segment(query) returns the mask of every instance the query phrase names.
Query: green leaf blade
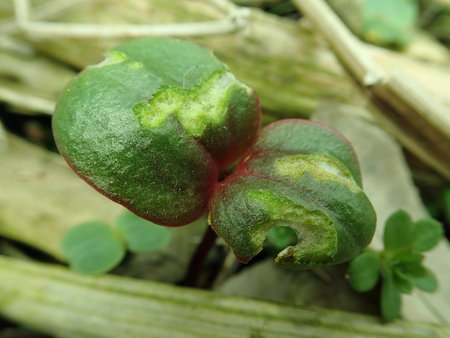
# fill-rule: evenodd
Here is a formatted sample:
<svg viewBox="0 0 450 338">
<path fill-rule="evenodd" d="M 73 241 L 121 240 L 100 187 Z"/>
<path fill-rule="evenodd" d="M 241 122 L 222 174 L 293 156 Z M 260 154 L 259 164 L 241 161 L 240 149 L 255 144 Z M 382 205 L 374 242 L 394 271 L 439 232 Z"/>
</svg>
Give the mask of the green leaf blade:
<svg viewBox="0 0 450 338">
<path fill-rule="evenodd" d="M 422 263 L 424 257 L 421 253 L 417 252 L 413 252 L 409 249 L 405 249 L 405 250 L 396 251 L 396 252 L 387 256 L 388 261 L 393 265 L 401 263 L 402 264 L 421 264 L 421 261 Z"/>
<path fill-rule="evenodd" d="M 427 269 L 427 274 L 424 276 L 413 280 L 415 286 L 420 289 L 427 292 L 432 292 L 436 291 L 438 287 L 438 283 L 437 279 L 435 275 L 431 270 Z"/>
<path fill-rule="evenodd" d="M 427 272 L 425 268 L 421 263 L 421 261 L 404 261 L 399 263 L 394 266 L 394 269 L 407 278 L 411 278 L 411 279 L 424 277 L 425 276 Z"/>
<path fill-rule="evenodd" d="M 130 251 L 136 253 L 156 250 L 167 245 L 170 240 L 171 235 L 170 230 L 166 227 L 157 225 L 141 218 L 130 212 L 126 212 L 120 216 L 117 221 L 117 225 Z"/>
<path fill-rule="evenodd" d="M 414 238 L 414 225 L 411 218 L 408 213 L 402 210 L 398 210 L 400 211 L 395 212 L 387 219 L 386 224 L 384 231 L 384 242 L 385 250 L 396 250 L 404 248 L 408 248 L 412 243 Z"/>
<path fill-rule="evenodd" d="M 383 281 L 381 293 L 381 312 L 384 319 L 388 321 L 392 321 L 400 315 L 401 305 L 401 295 L 396 288 L 393 280 L 391 276 L 392 272 L 390 270 L 389 273 L 385 274 Z"/>
<path fill-rule="evenodd" d="M 411 293 L 414 285 L 413 283 L 413 279 L 412 279 L 401 272 L 401 271 L 394 269 L 393 277 L 392 277 L 394 284 L 396 288 L 400 293 L 409 294 Z"/>
<path fill-rule="evenodd" d="M 64 237 L 62 241 L 62 250 L 64 255 L 67 259 L 71 268 L 78 272 L 86 274 L 91 274 L 95 275 L 105 273 L 117 265 L 123 258 L 125 254 L 124 246 L 110 226 L 104 223 L 94 221 L 81 224 L 69 230 Z"/>
<path fill-rule="evenodd" d="M 365 252 L 360 255 L 351 261 L 349 268 L 349 281 L 353 287 L 355 289 L 360 292 L 370 291 L 377 283 L 379 279 L 380 260 L 378 255 L 372 252 Z"/>
<path fill-rule="evenodd" d="M 436 246 L 443 236 L 443 229 L 439 222 L 433 219 L 429 218 L 427 219 L 423 219 L 415 222 L 415 227 L 413 244 L 413 248 L 418 251 L 422 252 L 427 251 L 431 249 Z"/>
</svg>

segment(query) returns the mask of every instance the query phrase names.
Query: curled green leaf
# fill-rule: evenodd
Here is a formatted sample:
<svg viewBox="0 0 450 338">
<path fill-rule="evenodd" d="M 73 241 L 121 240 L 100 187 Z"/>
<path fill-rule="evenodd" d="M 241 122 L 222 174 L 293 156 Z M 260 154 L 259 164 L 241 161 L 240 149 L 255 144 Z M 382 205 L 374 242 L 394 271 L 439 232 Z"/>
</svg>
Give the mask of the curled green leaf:
<svg viewBox="0 0 450 338">
<path fill-rule="evenodd" d="M 349 260 L 361 252 L 369 243 L 374 232 L 376 219 L 375 213 L 369 201 L 361 188 L 359 168 L 354 152 L 346 140 L 336 132 L 321 124 L 300 120 L 285 120 L 270 125 L 264 129 L 251 152 L 241 160 L 235 173 L 219 185 L 209 207 L 209 219 L 214 230 L 229 244 L 240 261 L 247 262 L 262 250 L 264 240 L 269 230 L 275 227 L 287 226 L 294 230 L 298 239 L 297 244 L 289 246 L 277 254 L 275 262 L 281 265 L 293 267 L 308 267 L 340 263 Z"/>
</svg>

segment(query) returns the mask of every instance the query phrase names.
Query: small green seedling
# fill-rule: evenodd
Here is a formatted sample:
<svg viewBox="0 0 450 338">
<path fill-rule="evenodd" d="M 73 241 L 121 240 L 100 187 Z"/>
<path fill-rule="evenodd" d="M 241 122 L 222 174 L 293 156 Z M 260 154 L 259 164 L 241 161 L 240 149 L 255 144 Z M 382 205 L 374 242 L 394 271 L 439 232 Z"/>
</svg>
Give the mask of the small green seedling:
<svg viewBox="0 0 450 338">
<path fill-rule="evenodd" d="M 297 236 L 291 241 L 276 244 L 279 248 L 288 245 L 278 253 L 275 262 L 284 266 L 304 268 L 340 263 L 351 259 L 365 248 L 373 237 L 376 221 L 374 209 L 362 189 L 360 169 L 353 149 L 346 139 L 336 131 L 322 124 L 298 119 L 279 121 L 268 126 L 260 132 L 261 110 L 256 93 L 240 81 L 208 50 L 186 41 L 164 38 L 146 38 L 127 42 L 110 51 L 104 62 L 87 68 L 67 86 L 58 103 L 53 118 L 54 137 L 60 151 L 74 171 L 101 193 L 126 207 L 137 215 L 158 224 L 170 226 L 186 225 L 206 214 L 213 230 L 228 243 L 239 260 L 246 263 L 262 250 L 266 236 L 275 227 L 289 227 Z M 121 236 L 131 250 L 145 249 L 156 236 L 154 232 L 147 238 L 137 221 L 123 223 L 119 220 Z M 76 242 L 73 251 L 78 252 Z"/>
<path fill-rule="evenodd" d="M 135 253 L 153 251 L 161 248 L 167 245 L 170 240 L 171 234 L 168 228 L 156 225 L 137 216 L 130 212 L 125 212 L 117 218 L 117 227 L 112 227 L 105 223 L 93 221 L 80 224 L 74 227 L 65 234 L 62 243 L 62 251 L 70 266 L 76 271 L 87 274 L 101 274 L 109 271 L 120 263 L 124 257 L 127 249 L 131 252 Z"/>
<path fill-rule="evenodd" d="M 437 280 L 433 272 L 424 266 L 423 261 L 424 257 L 423 252 L 430 250 L 437 245 L 443 236 L 443 228 L 438 222 L 430 218 L 424 219 L 414 222 L 407 212 L 401 210 L 392 214 L 386 222 L 384 233 L 384 250 L 380 252 L 366 251 L 352 260 L 348 270 L 350 284 L 358 291 L 365 292 L 375 288 L 381 276 L 382 281 L 381 292 L 381 314 L 387 320 L 393 320 L 399 316 L 401 309 L 401 294 L 410 294 L 414 287 L 431 293 L 436 290 L 438 286 Z"/>
</svg>

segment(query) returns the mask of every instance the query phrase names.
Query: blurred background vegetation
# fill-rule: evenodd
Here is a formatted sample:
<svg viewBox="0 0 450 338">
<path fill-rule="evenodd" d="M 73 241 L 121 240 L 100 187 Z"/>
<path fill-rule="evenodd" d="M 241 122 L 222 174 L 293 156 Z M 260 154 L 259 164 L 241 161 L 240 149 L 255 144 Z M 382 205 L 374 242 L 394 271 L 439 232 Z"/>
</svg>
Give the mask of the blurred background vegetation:
<svg viewBox="0 0 450 338">
<path fill-rule="evenodd" d="M 64 283 L 75 277 L 36 266 L 22 266 L 23 262 L 48 262 L 59 266 L 67 264 L 60 246 L 66 231 L 83 222 L 98 221 L 113 225 L 124 210 L 97 193 L 72 173 L 57 153 L 51 130 L 51 116 L 59 94 L 70 79 L 86 66 L 101 61 L 105 50 L 136 35 L 132 29 L 143 30 L 149 25 L 165 25 L 169 35 L 191 40 L 212 49 L 218 58 L 227 63 L 236 76 L 258 92 L 263 110 L 263 125 L 282 118 L 306 118 L 325 122 L 342 132 L 353 144 L 361 162 L 365 189 L 377 212 L 378 229 L 371 247 L 380 249 L 383 225 L 389 214 L 398 209 L 407 210 L 415 220 L 430 214 L 443 224 L 446 234 L 450 236 L 450 0 L 326 0 L 328 4 L 358 40 L 358 49 L 377 65 L 387 78 L 399 76 L 404 82 L 383 82 L 368 86 L 361 82 L 333 45 L 313 23 L 320 17 L 302 10 L 307 2 L 300 0 L 236 0 L 232 1 L 158 0 L 2 0 L 0 4 L 0 314 L 0 337 L 87 336 L 104 329 L 100 337 L 120 332 L 111 322 L 123 323 L 136 337 L 150 328 L 129 323 L 129 317 L 108 317 L 109 312 L 94 307 L 72 306 L 77 293 Z M 378 289 L 366 294 L 355 293 L 348 284 L 345 265 L 309 271 L 285 271 L 273 266 L 271 256 L 283 241 L 272 234 L 267 239 L 267 248 L 249 267 L 238 264 L 220 240 L 209 254 L 197 286 L 223 294 L 244 296 L 306 306 L 310 305 L 378 316 Z M 205 229 L 206 221 L 201 219 L 192 226 L 172 229 L 169 243 L 148 253 L 128 253 L 111 274 L 178 285 L 182 284 L 190 261 Z M 442 286 L 434 295 L 416 293 L 406 296 L 403 317 L 408 321 L 386 329 L 391 334 L 416 334 L 434 332 L 435 326 L 414 327 L 413 321 L 428 322 L 449 326 L 450 275 L 448 242 L 443 243 L 426 257 Z M 192 33 L 187 35 L 171 24 L 206 22 L 224 31 L 216 34 Z M 48 290 L 62 297 L 60 307 L 49 308 L 50 300 L 36 296 L 32 303 L 26 290 L 45 289 L 48 281 Z M 378 332 L 379 321 L 352 316 L 360 321 L 360 334 Z M 99 282 L 79 279 L 79 284 L 92 288 L 92 299 L 101 304 Z M 105 303 L 113 307 L 127 291 L 118 287 L 119 292 Z M 265 338 L 264 332 L 242 325 L 244 332 Z M 63 315 L 64 311 L 71 314 L 85 312 L 72 321 Z M 104 327 L 93 325 L 93 315 L 103 319 Z M 332 331 L 333 313 L 325 312 L 331 321 L 325 323 Z M 340 327 L 336 332 L 349 334 L 351 328 Z M 55 272 L 61 285 L 50 284 Z M 210 298 L 199 295 L 199 302 L 211 302 Z M 54 319 L 40 324 L 44 317 L 53 315 Z M 224 315 L 224 320 L 237 320 L 230 315 Z M 312 331 L 323 324 L 311 325 Z M 26 270 L 35 271 L 28 278 Z"/>
</svg>

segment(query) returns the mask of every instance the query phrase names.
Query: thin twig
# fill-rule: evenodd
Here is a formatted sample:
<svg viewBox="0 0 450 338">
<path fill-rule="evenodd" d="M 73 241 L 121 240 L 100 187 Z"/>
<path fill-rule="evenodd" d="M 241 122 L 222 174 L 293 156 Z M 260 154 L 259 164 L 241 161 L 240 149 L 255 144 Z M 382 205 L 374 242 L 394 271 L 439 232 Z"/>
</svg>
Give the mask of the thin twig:
<svg viewBox="0 0 450 338">
<path fill-rule="evenodd" d="M 239 29 L 234 20 L 230 19 L 193 23 L 188 23 L 152 25 L 138 25 L 126 24 L 122 25 L 114 24 L 77 24 L 49 22 L 27 22 L 22 28 L 26 33 L 34 36 L 57 37 L 97 38 L 133 38 L 149 36 L 188 36 L 211 35 L 224 34 L 233 32 Z"/>
<path fill-rule="evenodd" d="M 15 15 L 17 24 L 20 26 L 26 23 L 29 19 L 29 5 L 28 0 L 16 0 L 14 1 L 15 11 Z"/>
<path fill-rule="evenodd" d="M 28 20 L 42 20 L 50 17 L 57 14 L 66 9 L 76 4 L 86 0 L 56 0 L 52 1 L 45 2 L 39 5 L 33 6 L 33 9 L 32 13 L 29 13 Z M 3 34 L 11 34 L 17 32 L 19 29 L 16 18 L 13 19 L 9 18 L 8 19 L 0 20 L 0 32 Z M 20 15 L 24 15 L 27 16 L 25 7 L 25 12 L 24 14 L 23 9 L 19 9 L 19 14 L 17 12 L 17 8 L 15 11 L 15 16 Z M 16 1 L 14 4 L 16 9 L 18 4 Z M 23 6 L 23 4 L 19 4 L 19 6 Z"/>
<path fill-rule="evenodd" d="M 226 0 L 211 0 L 213 4 L 228 12 L 226 17 L 220 20 L 189 23 L 159 24 L 127 24 L 65 23 L 41 21 L 31 21 L 29 13 L 30 9 L 29 0 L 14 0 L 17 24 L 25 33 L 35 36 L 56 37 L 98 38 L 132 38 L 148 36 L 189 36 L 210 35 L 225 34 L 237 31 L 245 27 L 246 23 L 245 18 L 248 14 L 248 10 L 244 8 L 240 8 Z"/>
<path fill-rule="evenodd" d="M 336 54 L 350 71 L 357 81 L 367 87 L 375 85 L 384 81 L 385 77 L 385 73 L 365 52 L 360 42 L 341 21 L 328 5 L 324 1 L 318 0 L 294 0 L 294 2 L 309 19 L 318 27 L 320 32 L 331 46 L 335 50 Z"/>
</svg>

